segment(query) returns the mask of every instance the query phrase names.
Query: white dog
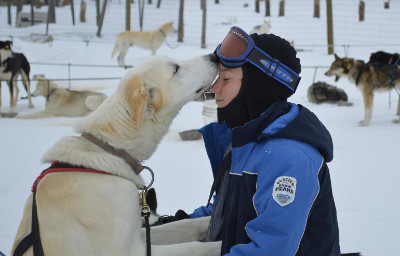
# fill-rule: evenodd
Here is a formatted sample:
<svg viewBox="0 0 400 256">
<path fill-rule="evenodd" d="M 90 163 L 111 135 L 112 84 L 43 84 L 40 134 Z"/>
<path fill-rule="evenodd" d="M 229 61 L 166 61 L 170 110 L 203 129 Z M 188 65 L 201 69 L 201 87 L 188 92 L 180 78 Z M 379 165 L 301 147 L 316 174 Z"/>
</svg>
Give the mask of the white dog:
<svg viewBox="0 0 400 256">
<path fill-rule="evenodd" d="M 54 81 L 46 79 L 43 75 L 35 75 L 34 79 L 38 80 L 36 89 L 32 94 L 33 97 L 41 96 L 46 97 L 45 110 L 28 114 L 20 114 L 15 117 L 20 118 L 40 118 L 58 116 L 64 116 L 68 117 L 79 116 L 86 116 L 95 110 L 103 102 L 107 95 L 98 92 L 70 90 L 59 87 Z"/>
<path fill-rule="evenodd" d="M 271 29 L 271 24 L 270 20 L 264 20 L 264 23 L 262 25 L 258 25 L 254 27 L 253 28 L 250 33 L 251 34 L 256 33 L 258 34 L 269 33 L 270 27 Z"/>
<path fill-rule="evenodd" d="M 140 162 L 150 157 L 167 131 L 174 118 L 184 104 L 197 97 L 207 89 L 215 78 L 218 70 L 214 55 L 198 57 L 187 61 L 178 61 L 162 56 L 154 57 L 131 70 L 122 78 L 116 92 L 105 100 L 94 112 L 78 121 L 74 130 L 82 135 L 63 138 L 52 147 L 43 157 L 42 161 L 48 163 L 58 163 L 67 166 L 66 172 L 57 172 L 46 175 L 36 182 L 36 201 L 41 244 L 45 255 L 63 255 L 67 256 L 92 255 L 122 255 L 145 256 L 146 244 L 141 237 L 141 227 L 142 223 L 137 189 L 144 187 L 144 182 L 139 175 L 141 168 Z M 151 246 L 152 256 L 169 255 L 193 255 L 216 256 L 220 254 L 220 242 L 205 243 L 194 241 L 185 243 Z M 31 233 L 33 197 L 33 193 L 27 201 L 22 219 L 12 249 L 13 254 L 22 239 Z M 175 234 L 171 231 L 178 224 L 172 223 L 152 229 L 151 236 L 156 241 L 165 241 Z M 180 235 L 195 239 L 206 232 L 208 218 L 198 219 L 198 230 L 179 230 Z M 87 173 L 88 169 L 96 170 L 103 173 Z M 26 255 L 32 255 L 32 246 Z M 178 223 L 179 228 L 187 222 Z M 79 171 L 73 171 L 78 165 Z M 195 225 L 196 221 L 192 221 L 191 226 Z"/>
<path fill-rule="evenodd" d="M 121 66 L 125 66 L 124 59 L 130 46 L 136 46 L 145 49 L 151 50 L 151 54 L 154 55 L 160 47 L 165 40 L 168 35 L 175 31 L 173 26 L 173 22 L 168 22 L 163 24 L 159 27 L 153 30 L 147 31 L 126 31 L 119 34 L 116 39 L 116 40 L 111 56 L 112 59 L 119 50 L 118 63 Z"/>
</svg>

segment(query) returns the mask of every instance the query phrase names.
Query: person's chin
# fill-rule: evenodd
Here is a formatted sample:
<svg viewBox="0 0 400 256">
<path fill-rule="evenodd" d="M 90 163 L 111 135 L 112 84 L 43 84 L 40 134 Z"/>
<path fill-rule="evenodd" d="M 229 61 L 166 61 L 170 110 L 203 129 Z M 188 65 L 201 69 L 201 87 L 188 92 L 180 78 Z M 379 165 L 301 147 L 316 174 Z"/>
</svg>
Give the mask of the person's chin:
<svg viewBox="0 0 400 256">
<path fill-rule="evenodd" d="M 215 101 L 217 106 L 219 107 L 217 108 L 222 108 L 226 106 L 225 102 L 222 100 L 217 100 Z"/>
</svg>

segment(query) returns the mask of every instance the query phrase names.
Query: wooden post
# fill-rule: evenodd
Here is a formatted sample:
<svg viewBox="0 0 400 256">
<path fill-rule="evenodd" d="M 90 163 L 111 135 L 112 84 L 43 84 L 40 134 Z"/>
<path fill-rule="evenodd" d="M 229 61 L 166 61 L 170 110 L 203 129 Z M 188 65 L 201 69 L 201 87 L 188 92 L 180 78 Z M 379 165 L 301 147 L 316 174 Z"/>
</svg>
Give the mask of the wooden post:
<svg viewBox="0 0 400 256">
<path fill-rule="evenodd" d="M 100 22 L 100 0 L 95 0 L 96 6 L 96 25 L 99 26 Z"/>
<path fill-rule="evenodd" d="M 40 9 L 43 4 L 42 3 L 40 0 L 35 0 L 35 7 L 39 9 Z"/>
<path fill-rule="evenodd" d="M 48 0 L 48 19 L 49 23 L 56 23 L 55 8 L 55 0 Z"/>
<path fill-rule="evenodd" d="M 255 0 L 255 12 L 258 13 L 260 12 L 260 0 Z"/>
<path fill-rule="evenodd" d="M 31 17 L 31 24 L 33 27 L 34 23 L 34 3 L 32 0 L 30 5 L 31 9 L 30 7 Z"/>
<path fill-rule="evenodd" d="M 86 23 L 86 2 L 83 0 L 81 0 L 80 9 L 80 22 L 84 23 L 85 21 Z"/>
<path fill-rule="evenodd" d="M 131 24 L 130 20 L 131 22 L 131 7 L 130 0 L 125 0 L 126 2 L 126 9 L 125 26 L 125 31 L 130 31 Z"/>
<path fill-rule="evenodd" d="M 219 4 L 219 0 L 215 0 L 215 4 Z"/>
<path fill-rule="evenodd" d="M 399 122 L 400 120 L 400 97 L 399 95 L 398 105 L 397 112 L 398 117 L 399 115 Z"/>
<path fill-rule="evenodd" d="M 161 2 L 161 0 L 158 0 L 157 5 L 157 6 L 155 7 L 160 8 Z"/>
<path fill-rule="evenodd" d="M 23 5 L 22 0 L 17 0 L 17 4 L 16 15 L 16 19 L 17 19 L 19 18 L 18 17 L 19 12 L 21 12 L 23 8 Z M 18 20 L 16 20 L 16 25 L 17 23 L 17 21 Z"/>
<path fill-rule="evenodd" d="M 104 18 L 106 9 L 107 1 L 108 0 L 103 0 L 103 5 L 100 19 L 98 28 L 97 35 L 99 38 L 101 35 L 101 31 Z"/>
<path fill-rule="evenodd" d="M 384 2 L 384 7 L 385 9 L 389 9 L 390 7 L 390 0 L 386 1 L 388 2 Z"/>
<path fill-rule="evenodd" d="M 365 7 L 365 3 L 364 1 L 360 1 L 359 4 L 359 21 L 364 21 Z"/>
<path fill-rule="evenodd" d="M 177 41 L 179 42 L 183 42 L 184 34 L 184 0 L 180 0 L 179 10 L 178 25 L 178 37 Z"/>
<path fill-rule="evenodd" d="M 266 11 L 265 16 L 270 16 L 270 0 L 265 0 L 266 8 L 265 9 Z"/>
<path fill-rule="evenodd" d="M 75 18 L 74 5 L 74 1 L 72 0 L 70 0 L 71 13 L 72 19 L 72 23 L 74 27 L 75 24 Z"/>
<path fill-rule="evenodd" d="M 206 0 L 201 0 L 202 14 L 202 27 L 201 44 L 201 48 L 206 48 Z"/>
<path fill-rule="evenodd" d="M 314 0 L 314 17 L 316 18 L 320 18 L 320 1 L 318 0 Z"/>
<path fill-rule="evenodd" d="M 11 14 L 11 0 L 7 0 L 7 8 L 8 20 L 8 24 L 10 25 L 12 24 L 11 19 L 12 19 Z"/>
<path fill-rule="evenodd" d="M 285 1 L 283 0 L 281 0 L 279 4 L 279 16 L 283 16 L 285 15 L 285 11 L 284 9 L 285 5 Z"/>
<path fill-rule="evenodd" d="M 140 0 L 138 1 L 139 17 L 139 21 L 140 31 L 144 30 L 143 29 L 143 23 L 144 7 L 144 0 Z"/>
<path fill-rule="evenodd" d="M 333 30 L 333 23 L 332 4 L 332 0 L 326 0 L 327 14 L 327 38 L 328 50 L 328 54 L 333 54 L 334 52 L 334 48 Z"/>
</svg>

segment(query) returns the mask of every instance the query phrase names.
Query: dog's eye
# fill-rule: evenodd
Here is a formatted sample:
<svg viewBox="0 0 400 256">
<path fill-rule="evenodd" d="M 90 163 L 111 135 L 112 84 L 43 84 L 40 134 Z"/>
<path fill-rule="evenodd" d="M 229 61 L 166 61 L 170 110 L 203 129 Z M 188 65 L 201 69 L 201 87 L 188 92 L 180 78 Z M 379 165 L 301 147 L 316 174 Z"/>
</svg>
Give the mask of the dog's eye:
<svg viewBox="0 0 400 256">
<path fill-rule="evenodd" d="M 173 66 L 173 74 L 176 74 L 178 71 L 180 67 L 180 66 L 176 64 L 174 65 Z"/>
</svg>

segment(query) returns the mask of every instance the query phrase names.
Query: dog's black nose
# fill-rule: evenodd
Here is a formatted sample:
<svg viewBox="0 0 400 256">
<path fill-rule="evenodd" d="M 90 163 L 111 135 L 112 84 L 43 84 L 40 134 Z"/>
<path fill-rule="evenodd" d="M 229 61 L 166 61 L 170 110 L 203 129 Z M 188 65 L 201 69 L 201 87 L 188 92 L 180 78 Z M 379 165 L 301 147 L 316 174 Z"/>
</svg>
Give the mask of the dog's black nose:
<svg viewBox="0 0 400 256">
<path fill-rule="evenodd" d="M 214 62 L 218 62 L 218 57 L 214 54 L 210 54 L 206 56 L 208 57 L 210 61 Z"/>
</svg>

